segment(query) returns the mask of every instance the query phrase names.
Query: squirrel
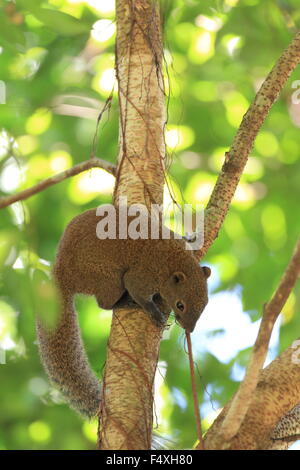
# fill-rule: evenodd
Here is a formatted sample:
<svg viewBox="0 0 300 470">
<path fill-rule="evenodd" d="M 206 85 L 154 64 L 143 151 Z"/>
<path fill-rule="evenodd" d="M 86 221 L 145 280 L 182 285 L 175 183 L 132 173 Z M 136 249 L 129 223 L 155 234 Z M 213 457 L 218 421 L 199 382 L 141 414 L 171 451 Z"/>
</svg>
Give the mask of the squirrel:
<svg viewBox="0 0 300 470">
<path fill-rule="evenodd" d="M 112 309 L 123 302 L 134 301 L 148 314 L 159 327 L 163 326 L 169 313 L 173 310 L 177 321 L 185 329 L 191 332 L 208 301 L 207 290 L 207 279 L 210 274 L 210 268 L 200 266 L 192 251 L 187 249 L 184 239 L 175 238 L 175 234 L 170 231 L 170 239 L 162 239 L 161 225 L 158 239 L 134 239 L 130 238 L 122 239 L 118 228 L 115 239 L 97 237 L 96 228 L 100 220 L 93 208 L 77 216 L 71 221 L 65 230 L 60 241 L 53 270 L 53 276 L 59 294 L 60 308 L 59 316 L 54 327 L 48 329 L 40 316 L 37 320 L 37 331 L 39 348 L 42 362 L 50 379 L 64 395 L 72 407 L 84 416 L 91 418 L 98 413 L 101 396 L 101 385 L 91 370 L 82 342 L 76 313 L 73 305 L 75 294 L 94 295 L 100 308 Z M 133 217 L 128 217 L 128 222 L 132 221 Z M 119 217 L 119 209 L 115 214 Z"/>
</svg>

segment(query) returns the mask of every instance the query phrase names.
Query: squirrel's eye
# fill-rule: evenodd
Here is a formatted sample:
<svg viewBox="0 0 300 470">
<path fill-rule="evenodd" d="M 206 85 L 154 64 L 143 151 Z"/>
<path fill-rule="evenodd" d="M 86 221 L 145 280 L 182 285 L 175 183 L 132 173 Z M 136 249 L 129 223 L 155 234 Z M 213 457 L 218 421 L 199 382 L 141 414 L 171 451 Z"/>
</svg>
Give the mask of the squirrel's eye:
<svg viewBox="0 0 300 470">
<path fill-rule="evenodd" d="M 184 307 L 185 308 L 183 303 L 179 301 L 176 303 L 176 306 L 179 310 L 184 311 Z"/>
</svg>

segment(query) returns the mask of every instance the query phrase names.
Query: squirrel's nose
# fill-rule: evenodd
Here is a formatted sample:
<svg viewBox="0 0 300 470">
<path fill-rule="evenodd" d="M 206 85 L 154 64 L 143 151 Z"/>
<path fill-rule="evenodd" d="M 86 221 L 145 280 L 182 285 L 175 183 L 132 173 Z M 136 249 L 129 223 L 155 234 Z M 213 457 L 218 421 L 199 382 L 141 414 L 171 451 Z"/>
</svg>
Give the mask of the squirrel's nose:
<svg viewBox="0 0 300 470">
<path fill-rule="evenodd" d="M 192 318 L 189 318 L 187 322 L 183 322 L 185 323 L 183 326 L 186 331 L 190 333 L 192 333 L 194 331 L 197 321 L 198 320 L 194 321 L 196 320 Z"/>
<path fill-rule="evenodd" d="M 178 314 L 176 314 L 175 317 L 176 321 L 187 331 L 191 333 L 192 333 L 195 327 L 196 323 L 197 322 L 185 322 L 186 318 L 185 318 Z"/>
<path fill-rule="evenodd" d="M 192 325 L 187 327 L 186 326 L 185 330 L 190 333 L 192 333 L 195 327 L 195 324 Z"/>
</svg>

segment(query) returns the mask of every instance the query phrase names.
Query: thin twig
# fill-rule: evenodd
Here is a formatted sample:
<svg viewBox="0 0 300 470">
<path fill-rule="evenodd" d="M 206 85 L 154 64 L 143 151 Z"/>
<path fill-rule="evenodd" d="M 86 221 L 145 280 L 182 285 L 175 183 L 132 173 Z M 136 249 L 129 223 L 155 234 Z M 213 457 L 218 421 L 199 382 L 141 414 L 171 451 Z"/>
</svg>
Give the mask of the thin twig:
<svg viewBox="0 0 300 470">
<path fill-rule="evenodd" d="M 204 444 L 202 435 L 201 420 L 197 391 L 195 374 L 193 357 L 191 340 L 190 333 L 186 330 L 186 337 L 187 341 L 190 369 L 192 389 L 193 398 L 195 415 L 197 434 L 199 442 L 197 449 L 204 450 Z"/>
<path fill-rule="evenodd" d="M 24 200 L 44 190 L 49 187 L 62 181 L 72 176 L 74 176 L 89 169 L 96 167 L 101 168 L 115 176 L 116 167 L 111 163 L 101 159 L 97 158 L 92 158 L 82 163 L 78 164 L 71 168 L 40 182 L 33 186 L 13 195 L 0 198 L 0 209 L 4 208 L 18 201 Z"/>
<path fill-rule="evenodd" d="M 283 53 L 263 83 L 253 102 L 244 116 L 230 149 L 225 155 L 225 161 L 205 211 L 204 244 L 197 254 L 199 260 L 205 255 L 217 236 L 226 215 L 250 153 L 257 134 L 260 128 L 264 122 L 271 107 L 276 100 L 284 85 L 290 75 L 300 60 L 300 34 L 298 32 L 288 47 Z"/>
<path fill-rule="evenodd" d="M 100 122 L 105 111 L 108 110 L 108 116 L 110 110 L 113 97 L 113 90 L 112 90 L 97 118 L 96 128 L 95 133 L 93 138 L 91 154 L 91 158 L 95 158 L 96 149 L 98 138 L 98 134 Z"/>
<path fill-rule="evenodd" d="M 262 320 L 256 341 L 251 356 L 245 377 L 232 401 L 221 428 L 220 433 L 223 440 L 228 441 L 237 433 L 244 418 L 247 412 L 257 385 L 260 371 L 264 364 L 266 357 L 273 327 L 295 284 L 300 274 L 300 238 L 296 244 L 294 252 L 277 288 L 272 298 L 264 307 Z"/>
</svg>

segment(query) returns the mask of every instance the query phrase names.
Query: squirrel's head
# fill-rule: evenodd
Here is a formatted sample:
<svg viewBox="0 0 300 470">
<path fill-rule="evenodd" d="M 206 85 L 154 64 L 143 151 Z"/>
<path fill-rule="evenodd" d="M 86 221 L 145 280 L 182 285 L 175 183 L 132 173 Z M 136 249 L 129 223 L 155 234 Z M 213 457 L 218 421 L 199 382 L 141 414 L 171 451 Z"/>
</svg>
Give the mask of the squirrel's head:
<svg viewBox="0 0 300 470">
<path fill-rule="evenodd" d="M 164 284 L 161 290 L 161 296 L 174 312 L 175 318 L 182 327 L 190 332 L 194 330 L 197 321 L 208 302 L 207 285 L 207 279 L 211 273 L 210 267 L 201 267 L 197 262 L 193 260 L 192 264 L 188 264 L 180 271 L 173 272 Z"/>
</svg>

